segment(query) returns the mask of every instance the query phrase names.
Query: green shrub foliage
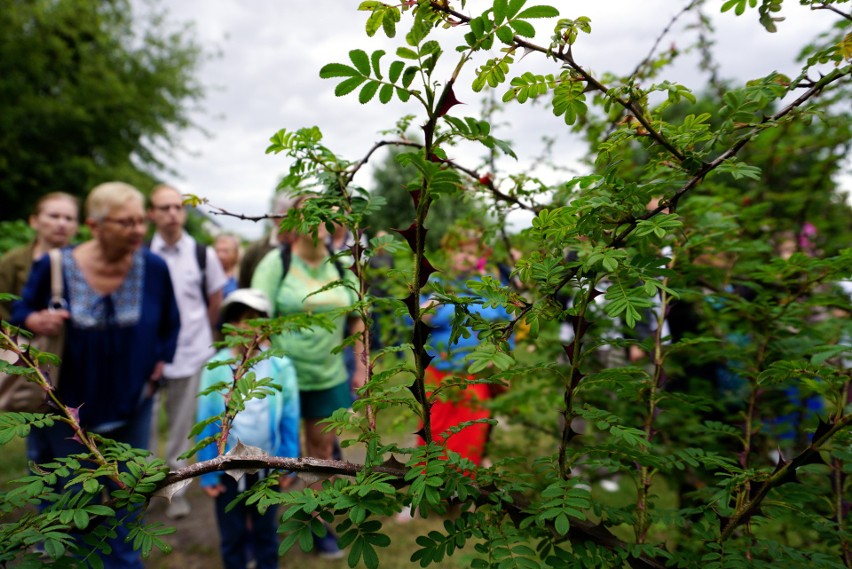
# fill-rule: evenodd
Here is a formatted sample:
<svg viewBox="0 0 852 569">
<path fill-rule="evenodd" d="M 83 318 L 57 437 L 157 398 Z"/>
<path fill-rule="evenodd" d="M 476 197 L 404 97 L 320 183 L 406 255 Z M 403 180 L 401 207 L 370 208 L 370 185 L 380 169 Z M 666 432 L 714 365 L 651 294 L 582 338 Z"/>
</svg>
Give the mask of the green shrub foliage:
<svg viewBox="0 0 852 569">
<path fill-rule="evenodd" d="M 396 145 L 397 161 L 414 175 L 399 191 L 409 194 L 416 215 L 396 235 L 355 244 L 348 254 L 359 280 L 357 312 L 367 321 L 380 312 L 393 343 L 368 351 L 369 379 L 351 413 L 339 411 L 328 424 L 365 452 L 364 464 L 257 456 L 244 450 L 167 475 L 162 463 L 80 431 L 83 455 L 40 466 L 4 493 L 0 508 L 7 514 L 39 499 L 51 505 L 0 527 L 0 563 L 22 557 L 29 546 L 43 541 L 47 557 L 58 558 L 98 544 L 115 522 L 110 512 L 212 470 L 237 470 L 263 465 L 294 471 L 323 487 L 282 495 L 263 482 L 242 497 L 262 509 L 282 503 L 282 552 L 296 546 L 308 551 L 328 521 L 348 549 L 349 566 L 380 567 L 389 517 L 406 509 L 427 517 L 447 515 L 443 528 L 419 536 L 411 562 L 436 567 L 463 548 L 475 568 L 546 567 L 850 567 L 850 474 L 852 467 L 849 298 L 839 285 L 852 274 L 849 208 L 835 186 L 850 144 L 850 16 L 842 2 L 805 2 L 834 24 L 803 49 L 803 69 L 785 75 L 773 72 L 740 85 L 722 83 L 709 56 L 704 4 L 694 1 L 675 17 L 698 21 L 696 45 L 712 81 L 701 94 L 664 78 L 677 50 L 652 51 L 629 75 L 597 74 L 575 58 L 574 50 L 593 31 L 589 17 L 564 18 L 556 8 L 523 0 L 494 0 L 492 4 L 417 0 L 397 4 L 363 1 L 367 36 L 382 34 L 397 41 L 396 51 L 353 49 L 319 71 L 335 94 L 372 105 L 403 102 L 409 113 L 386 138 L 356 157 L 345 157 L 325 145 L 320 128 L 283 129 L 272 137 L 268 152 L 287 156 L 292 166 L 284 183 L 320 194 L 282 222 L 286 229 L 341 223 L 358 232 L 384 203 L 351 181 L 380 147 Z M 472 328 L 482 342 L 469 358 L 469 369 L 484 383 L 509 389 L 489 404 L 498 420 L 489 449 L 493 464 L 479 469 L 456 454 L 442 460 L 442 449 L 429 435 L 429 408 L 438 397 L 449 397 L 464 381 L 450 380 L 432 394 L 424 382 L 431 333 L 418 300 L 442 260 L 426 250 L 427 229 L 434 204 L 465 199 L 490 212 L 478 220 L 488 236 L 499 238 L 494 257 L 519 249 L 512 286 L 486 278 L 474 288 L 479 302 L 506 307 L 513 319 L 494 325 L 465 310 L 472 299 L 435 286 L 433 298 L 456 306 L 456 334 Z M 549 184 L 533 173 L 503 177 L 494 166 L 517 152 L 498 132 L 499 110 L 475 116 L 456 99 L 455 86 L 463 82 L 502 99 L 504 105 L 526 104 L 553 114 L 553 128 L 574 131 L 588 142 L 587 173 Z M 74 412 L 59 403 L 56 415 L 5 414 L 0 419 L 0 443 L 54 421 L 75 422 Z M 225 429 L 248 398 L 265 396 L 270 384 L 245 372 L 247 362 L 234 361 L 236 379 L 224 418 Z M 757 17 L 769 33 L 781 25 L 780 1 L 729 0 L 720 7 L 727 17 Z M 367 259 L 381 251 L 396 256 L 388 298 L 374 299 L 366 290 L 377 274 Z M 132 539 L 144 553 L 161 546 L 167 528 L 136 523 Z M 482 144 L 488 167 L 457 162 L 448 148 L 462 141 Z M 508 237 L 499 225 L 513 209 L 534 213 L 532 226 Z M 378 427 L 393 423 L 418 428 L 427 442 L 418 448 Z M 309 317 L 262 323 L 250 343 L 281 328 L 311 325 Z M 553 66 L 542 75 L 514 70 L 523 55 Z M 45 382 L 31 367 L 33 354 L 24 354 L 15 369 Z M 91 501 L 109 480 L 116 489 L 102 506 Z M 405 137 L 413 121 L 422 126 L 422 143 Z M 70 475 L 74 484 L 52 491 L 50 482 Z M 523 329 L 515 349 L 508 340 Z"/>
</svg>

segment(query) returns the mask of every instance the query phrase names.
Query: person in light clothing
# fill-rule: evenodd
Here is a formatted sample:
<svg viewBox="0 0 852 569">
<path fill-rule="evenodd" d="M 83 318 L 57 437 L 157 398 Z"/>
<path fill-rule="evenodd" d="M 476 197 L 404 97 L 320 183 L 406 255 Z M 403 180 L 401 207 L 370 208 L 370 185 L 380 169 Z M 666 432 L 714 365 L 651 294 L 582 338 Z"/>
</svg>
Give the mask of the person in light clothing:
<svg viewBox="0 0 852 569">
<path fill-rule="evenodd" d="M 251 370 L 258 379 L 271 378 L 280 389 L 262 398 L 253 398 L 246 401 L 244 410 L 237 414 L 228 433 L 226 451 L 231 450 L 238 442 L 259 448 L 271 455 L 282 457 L 299 457 L 299 396 L 295 370 L 289 358 L 273 356 L 255 363 Z M 275 569 L 278 565 L 276 530 L 276 508 L 270 508 L 262 515 L 255 507 L 240 503 L 227 512 L 226 507 L 243 491 L 259 480 L 271 475 L 269 471 L 262 470 L 252 475 L 247 474 L 236 482 L 231 476 L 217 472 L 202 475 L 200 483 L 206 494 L 215 500 L 217 521 L 220 532 L 220 546 L 224 567 L 228 569 L 243 569 L 247 566 L 250 548 L 258 569 Z M 224 415 L 226 409 L 225 396 L 234 383 L 233 373 L 238 361 L 246 354 L 247 346 L 220 349 L 209 363 L 233 361 L 233 364 L 204 369 L 201 376 L 197 418 L 199 422 Z M 222 322 L 240 328 L 248 328 L 248 319 L 270 316 L 271 305 L 265 294 L 255 289 L 238 289 L 228 296 L 222 307 Z M 197 440 L 202 441 L 221 432 L 221 419 L 207 425 Z M 198 460 L 210 460 L 218 455 L 216 444 L 212 443 L 199 450 Z M 290 488 L 293 476 L 281 476 L 281 488 Z"/>
<path fill-rule="evenodd" d="M 181 327 L 177 350 L 172 363 L 165 366 L 159 399 L 164 396 L 168 430 L 165 458 L 170 469 L 176 470 L 189 464 L 186 460 L 177 458 L 190 449 L 189 434 L 192 427 L 199 379 L 202 367 L 213 354 L 213 330 L 217 322 L 223 291 L 227 278 L 214 250 L 200 245 L 184 231 L 187 213 L 180 193 L 172 187 L 163 185 L 154 188 L 150 196 L 149 217 L 156 227 L 156 232 L 150 244 L 151 251 L 164 259 L 169 269 L 180 314 Z M 170 503 L 165 514 L 173 520 L 190 514 L 190 505 L 181 492 Z M 151 448 L 156 451 L 158 441 L 156 420 L 152 430 Z"/>
</svg>

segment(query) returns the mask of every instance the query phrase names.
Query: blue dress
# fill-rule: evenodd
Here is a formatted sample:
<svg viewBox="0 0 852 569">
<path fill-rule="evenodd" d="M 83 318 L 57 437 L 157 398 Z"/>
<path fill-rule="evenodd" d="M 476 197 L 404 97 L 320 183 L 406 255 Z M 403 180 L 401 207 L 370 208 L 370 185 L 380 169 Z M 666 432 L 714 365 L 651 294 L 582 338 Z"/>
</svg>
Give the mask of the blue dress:
<svg viewBox="0 0 852 569">
<path fill-rule="evenodd" d="M 131 267 L 122 285 L 110 295 L 103 295 L 90 288 L 72 255 L 72 248 L 64 248 L 62 254 L 65 297 L 71 316 L 66 325 L 66 336 L 58 394 L 71 407 L 80 407 L 80 419 L 83 426 L 92 430 L 107 432 L 123 425 L 132 419 L 146 402 L 146 385 L 158 361 L 170 362 L 175 352 L 180 321 L 167 264 L 148 250 L 139 250 L 134 254 Z M 50 295 L 50 258 L 46 255 L 34 264 L 20 301 L 14 305 L 13 322 L 21 325 L 31 313 L 46 308 Z"/>
<path fill-rule="evenodd" d="M 463 372 L 468 367 L 467 357 L 480 343 L 477 332 L 470 327 L 467 328 L 468 336 L 461 335 L 451 346 L 452 325 L 455 317 L 455 306 L 450 304 L 440 304 L 433 309 L 434 314 L 428 324 L 432 327 L 430 346 L 428 353 L 435 357 L 430 366 L 444 372 Z M 450 286 L 458 296 L 475 298 L 467 306 L 468 312 L 491 322 L 508 322 L 513 317 L 501 306 L 489 306 L 487 300 L 476 298 L 475 294 L 471 293 L 467 285 L 468 281 L 481 281 L 482 277 L 478 275 L 472 275 L 465 278 L 460 278 L 450 282 Z M 514 349 L 514 335 L 509 338 L 509 348 Z M 421 303 L 427 301 L 429 296 L 422 296 Z"/>
</svg>

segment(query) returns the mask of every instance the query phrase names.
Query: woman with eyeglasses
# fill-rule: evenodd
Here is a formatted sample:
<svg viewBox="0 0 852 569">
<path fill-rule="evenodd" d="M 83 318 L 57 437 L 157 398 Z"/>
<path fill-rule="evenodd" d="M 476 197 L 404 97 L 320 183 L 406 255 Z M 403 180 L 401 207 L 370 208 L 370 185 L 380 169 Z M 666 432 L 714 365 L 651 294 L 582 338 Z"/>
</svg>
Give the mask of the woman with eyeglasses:
<svg viewBox="0 0 852 569">
<path fill-rule="evenodd" d="M 79 413 L 79 421 L 86 430 L 137 448 L 147 448 L 150 431 L 153 388 L 160 377 L 164 363 L 171 361 L 175 351 L 179 327 L 179 317 L 167 266 L 163 260 L 142 247 L 146 226 L 143 196 L 136 188 L 122 182 L 110 182 L 95 187 L 85 201 L 86 221 L 93 238 L 75 247 L 62 249 L 62 266 L 66 309 L 47 309 L 50 293 L 50 264 L 47 256 L 35 263 L 20 300 L 14 306 L 13 321 L 37 334 L 55 335 L 64 327 L 66 335 L 58 394 L 61 400 Z M 117 516 L 116 537 L 109 540 L 112 550 L 109 555 L 102 555 L 105 567 L 142 567 L 140 556 L 125 539 L 128 532 L 120 520 L 136 518 L 137 512 Z M 57 422 L 53 427 L 43 430 L 46 460 L 86 451 L 66 423 Z"/>
</svg>

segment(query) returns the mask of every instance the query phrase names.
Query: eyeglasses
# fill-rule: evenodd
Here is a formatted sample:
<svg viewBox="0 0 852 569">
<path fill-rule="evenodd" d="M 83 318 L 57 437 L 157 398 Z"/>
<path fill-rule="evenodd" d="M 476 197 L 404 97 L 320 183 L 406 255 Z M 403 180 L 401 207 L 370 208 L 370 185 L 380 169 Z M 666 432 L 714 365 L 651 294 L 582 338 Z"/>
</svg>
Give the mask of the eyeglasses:
<svg viewBox="0 0 852 569">
<path fill-rule="evenodd" d="M 145 226 L 146 222 L 145 218 L 114 218 L 107 217 L 103 218 L 103 222 L 110 222 L 115 224 L 119 226 L 123 229 L 131 229 L 138 226 Z"/>
<path fill-rule="evenodd" d="M 179 211 L 185 207 L 181 204 L 165 204 L 163 205 L 152 205 L 152 209 L 161 212 L 167 212 L 171 210 Z"/>
</svg>

